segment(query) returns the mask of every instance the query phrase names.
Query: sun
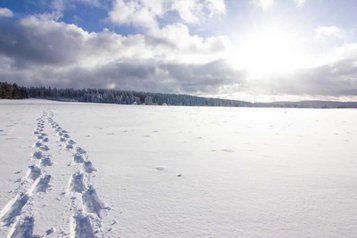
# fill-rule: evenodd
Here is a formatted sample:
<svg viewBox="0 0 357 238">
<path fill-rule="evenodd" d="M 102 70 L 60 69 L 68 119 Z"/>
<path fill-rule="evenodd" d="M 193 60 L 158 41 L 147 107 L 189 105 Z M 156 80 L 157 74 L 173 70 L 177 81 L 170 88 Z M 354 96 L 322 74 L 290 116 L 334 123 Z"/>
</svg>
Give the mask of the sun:
<svg viewBox="0 0 357 238">
<path fill-rule="evenodd" d="M 306 66 L 307 57 L 301 43 L 297 37 L 291 32 L 274 27 L 264 27 L 247 33 L 243 36 L 238 36 L 239 40 L 234 44 L 233 49 L 229 56 L 230 62 L 237 67 L 245 69 L 252 77 L 262 77 L 260 76 L 275 74 L 291 72 L 296 69 Z"/>
</svg>

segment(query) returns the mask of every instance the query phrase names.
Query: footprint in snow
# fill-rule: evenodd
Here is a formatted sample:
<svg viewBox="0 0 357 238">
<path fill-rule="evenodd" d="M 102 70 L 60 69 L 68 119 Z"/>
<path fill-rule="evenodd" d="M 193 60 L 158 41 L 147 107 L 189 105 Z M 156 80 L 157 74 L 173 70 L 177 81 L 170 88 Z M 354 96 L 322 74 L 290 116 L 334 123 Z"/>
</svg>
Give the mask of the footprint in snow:
<svg viewBox="0 0 357 238">
<path fill-rule="evenodd" d="M 50 158 L 51 157 L 45 157 L 43 158 L 42 158 L 40 163 L 41 165 L 42 166 L 47 167 L 48 166 L 52 166 L 53 164 Z"/>
<path fill-rule="evenodd" d="M 76 142 L 72 140 L 70 140 L 66 143 L 73 145 L 77 143 Z"/>
<path fill-rule="evenodd" d="M 80 147 L 77 147 L 76 149 L 77 153 L 84 154 L 86 153 L 86 151 Z"/>
<path fill-rule="evenodd" d="M 46 229 L 46 234 L 47 236 L 55 232 L 55 229 L 53 227 L 51 228 L 47 230 Z"/>
<path fill-rule="evenodd" d="M 83 164 L 83 168 L 86 173 L 91 173 L 95 171 L 97 171 L 92 164 L 92 162 L 90 161 L 85 161 Z"/>
<path fill-rule="evenodd" d="M 42 145 L 43 144 L 39 141 L 35 142 L 36 143 L 32 146 L 35 147 L 41 147 Z"/>
<path fill-rule="evenodd" d="M 74 174 L 73 174 L 71 178 L 70 185 L 70 190 L 73 192 L 81 193 L 86 190 L 86 186 L 84 184 L 83 178 L 84 178 L 83 174 L 78 172 Z"/>
<path fill-rule="evenodd" d="M 94 213 L 99 217 L 101 217 L 101 213 L 100 215 L 101 210 L 106 209 L 108 209 L 100 199 L 99 199 L 95 189 L 94 190 L 93 186 L 90 186 L 82 195 L 82 201 L 85 206 L 87 212 Z"/>
<path fill-rule="evenodd" d="M 27 173 L 27 174 L 26 178 L 27 177 L 35 181 L 39 176 L 40 178 L 42 171 L 41 173 L 41 169 L 35 165 L 31 165 L 30 167 L 29 165 L 29 169 Z"/>
<path fill-rule="evenodd" d="M 34 159 L 41 159 L 43 155 L 41 151 L 35 151 L 32 156 Z"/>
<path fill-rule="evenodd" d="M 46 145 L 42 145 L 40 148 L 39 146 L 40 150 L 44 151 L 48 151 L 49 149 L 50 148 Z"/>
<path fill-rule="evenodd" d="M 65 148 L 69 150 L 69 149 L 73 149 L 73 145 L 71 144 L 67 144 Z"/>
<path fill-rule="evenodd" d="M 22 209 L 28 201 L 29 200 L 29 196 L 26 194 L 20 194 L 17 196 L 7 204 L 1 213 L 1 221 L 3 225 L 8 227 L 9 226 L 13 223 L 16 217 L 21 214 L 21 211 Z"/>
<path fill-rule="evenodd" d="M 12 231 L 10 231 L 10 233 L 8 237 L 15 238 L 19 237 L 20 238 L 33 238 L 37 236 L 33 236 L 34 220 L 34 218 L 29 216 L 26 216 L 23 220 L 19 220 Z"/>
<path fill-rule="evenodd" d="M 76 163 L 83 163 L 84 161 L 83 155 L 79 153 L 75 153 L 73 156 L 73 161 Z"/>
<path fill-rule="evenodd" d="M 75 233 L 71 235 L 74 237 L 82 238 L 94 238 L 95 236 L 92 225 L 91 221 L 90 216 L 82 214 L 81 211 L 79 212 L 73 216 L 73 233 Z"/>
<path fill-rule="evenodd" d="M 51 175 L 46 175 L 42 177 L 38 180 L 38 181 L 33 190 L 34 193 L 42 192 L 46 192 L 49 187 L 49 183 L 51 179 Z"/>
</svg>

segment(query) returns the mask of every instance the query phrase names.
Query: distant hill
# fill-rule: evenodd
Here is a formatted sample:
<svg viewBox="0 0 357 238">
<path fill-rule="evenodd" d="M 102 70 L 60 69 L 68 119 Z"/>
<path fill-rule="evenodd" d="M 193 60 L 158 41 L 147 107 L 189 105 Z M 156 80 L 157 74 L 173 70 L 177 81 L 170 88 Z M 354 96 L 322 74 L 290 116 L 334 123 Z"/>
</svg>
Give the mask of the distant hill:
<svg viewBox="0 0 357 238">
<path fill-rule="evenodd" d="M 48 87 L 24 87 L 4 82 L 0 82 L 0 99 L 13 99 L 36 98 L 63 101 L 89 102 L 94 103 L 130 104 L 147 105 L 164 105 L 187 106 L 210 106 L 233 107 L 277 107 L 300 108 L 357 108 L 357 102 L 318 101 L 306 101 L 292 102 L 286 101 L 282 102 L 260 103 L 254 103 L 236 100 L 202 97 L 180 94 L 174 94 L 154 93 L 118 90 L 102 89 L 76 89 L 70 88 L 64 89 L 60 89 Z"/>
<path fill-rule="evenodd" d="M 295 102 L 283 101 L 279 102 L 263 103 L 254 103 L 253 105 L 256 107 L 276 107 L 297 108 L 357 108 L 357 102 L 346 102 L 330 101 L 326 101 L 313 100 L 309 101 L 301 101 Z"/>
</svg>

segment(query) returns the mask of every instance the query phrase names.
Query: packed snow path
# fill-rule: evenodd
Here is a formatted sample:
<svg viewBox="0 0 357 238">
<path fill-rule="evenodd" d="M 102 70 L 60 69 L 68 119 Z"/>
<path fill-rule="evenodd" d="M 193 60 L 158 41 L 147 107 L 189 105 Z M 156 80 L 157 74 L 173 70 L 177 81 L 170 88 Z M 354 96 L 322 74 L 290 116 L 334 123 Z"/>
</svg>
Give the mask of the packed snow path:
<svg viewBox="0 0 357 238">
<path fill-rule="evenodd" d="M 102 202 L 90 180 L 93 177 L 96 170 L 89 159 L 85 150 L 77 145 L 77 144 L 70 136 L 68 132 L 64 129 L 55 121 L 53 112 L 43 112 L 42 116 L 38 118 L 33 133 L 35 137 L 31 159 L 32 163 L 28 168 L 26 175 L 16 182 L 20 184 L 13 191 L 14 197 L 10 199 L 1 212 L 0 217 L 1 223 L 4 228 L 8 230 L 8 237 L 22 237 L 26 238 L 50 236 L 55 237 L 72 237 L 79 238 L 102 237 L 107 233 L 102 228 L 102 217 L 109 208 Z M 37 229 L 37 224 L 41 224 L 40 229 Z M 55 216 L 54 219 L 49 219 L 50 216 Z M 58 215 L 58 211 L 63 212 Z"/>
</svg>

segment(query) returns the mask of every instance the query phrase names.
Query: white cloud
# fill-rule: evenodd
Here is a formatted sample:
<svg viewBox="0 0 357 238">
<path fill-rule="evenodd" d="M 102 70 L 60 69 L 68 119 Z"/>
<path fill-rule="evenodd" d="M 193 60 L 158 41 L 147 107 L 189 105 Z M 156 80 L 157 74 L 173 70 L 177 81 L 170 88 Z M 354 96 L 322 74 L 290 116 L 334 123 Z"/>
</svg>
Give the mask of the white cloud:
<svg viewBox="0 0 357 238">
<path fill-rule="evenodd" d="M 305 4 L 306 0 L 294 0 L 294 1 L 296 5 L 296 6 L 301 7 L 303 7 Z"/>
<path fill-rule="evenodd" d="M 223 36 L 208 37 L 204 38 L 196 35 L 191 35 L 187 26 L 183 24 L 172 24 L 160 29 L 152 29 L 148 31 L 145 37 L 147 42 L 151 42 L 156 47 L 155 50 L 157 56 L 163 57 L 167 60 L 173 60 L 185 63 L 205 63 L 223 58 L 231 48 L 231 43 L 228 37 L 223 35 Z"/>
<path fill-rule="evenodd" d="M 171 0 L 158 0 L 154 1 L 148 0 L 134 0 L 130 1 L 122 0 L 115 0 L 113 9 L 109 13 L 109 18 L 113 23 L 130 25 L 139 27 L 143 27 L 148 29 L 153 28 L 158 28 L 158 20 L 165 18 L 165 14 L 175 11 L 183 22 L 189 24 L 198 24 L 207 17 L 212 17 L 224 14 L 226 10 L 224 0 L 183 0 L 179 1 Z"/>
<path fill-rule="evenodd" d="M 163 5 L 164 1 L 160 0 L 156 1 L 131 1 L 127 2 L 123 0 L 116 0 L 113 9 L 109 13 L 110 20 L 115 23 L 122 24 L 151 28 L 157 27 L 157 22 L 156 18 L 161 17 L 164 13 Z"/>
<path fill-rule="evenodd" d="M 277 0 L 250 0 L 249 3 L 258 8 L 260 8 L 264 11 L 266 11 L 272 9 L 279 1 Z M 307 0 L 292 0 L 298 8 L 299 7 L 303 7 L 305 5 L 306 1 Z M 280 0 L 281 3 L 283 1 L 281 0 Z"/>
<path fill-rule="evenodd" d="M 12 11 L 10 9 L 6 8 L 0 8 L 0 18 L 3 17 L 12 17 L 14 15 Z"/>
<path fill-rule="evenodd" d="M 275 4 L 275 0 L 250 0 L 250 4 L 254 5 L 256 7 L 260 8 L 264 11 L 271 9 Z"/>
<path fill-rule="evenodd" d="M 225 14 L 226 8 L 225 10 L 225 5 L 224 1 L 220 0 L 208 0 L 202 1 L 198 0 L 192 1 L 194 0 L 182 0 L 180 1 L 174 1 L 173 0 L 172 5 L 170 10 L 175 11 L 177 11 L 180 16 L 181 19 L 186 23 L 194 24 L 198 24 L 206 17 L 204 13 L 206 9 L 207 10 L 210 17 L 211 16 L 221 15 Z"/>
<path fill-rule="evenodd" d="M 211 16 L 218 15 L 222 15 L 226 13 L 226 8 L 224 0 L 206 0 L 207 7 L 210 11 Z"/>
<path fill-rule="evenodd" d="M 342 39 L 346 36 L 346 32 L 342 29 L 336 26 L 323 26 L 315 29 L 315 39 L 322 40 L 330 38 L 335 38 Z"/>
</svg>

